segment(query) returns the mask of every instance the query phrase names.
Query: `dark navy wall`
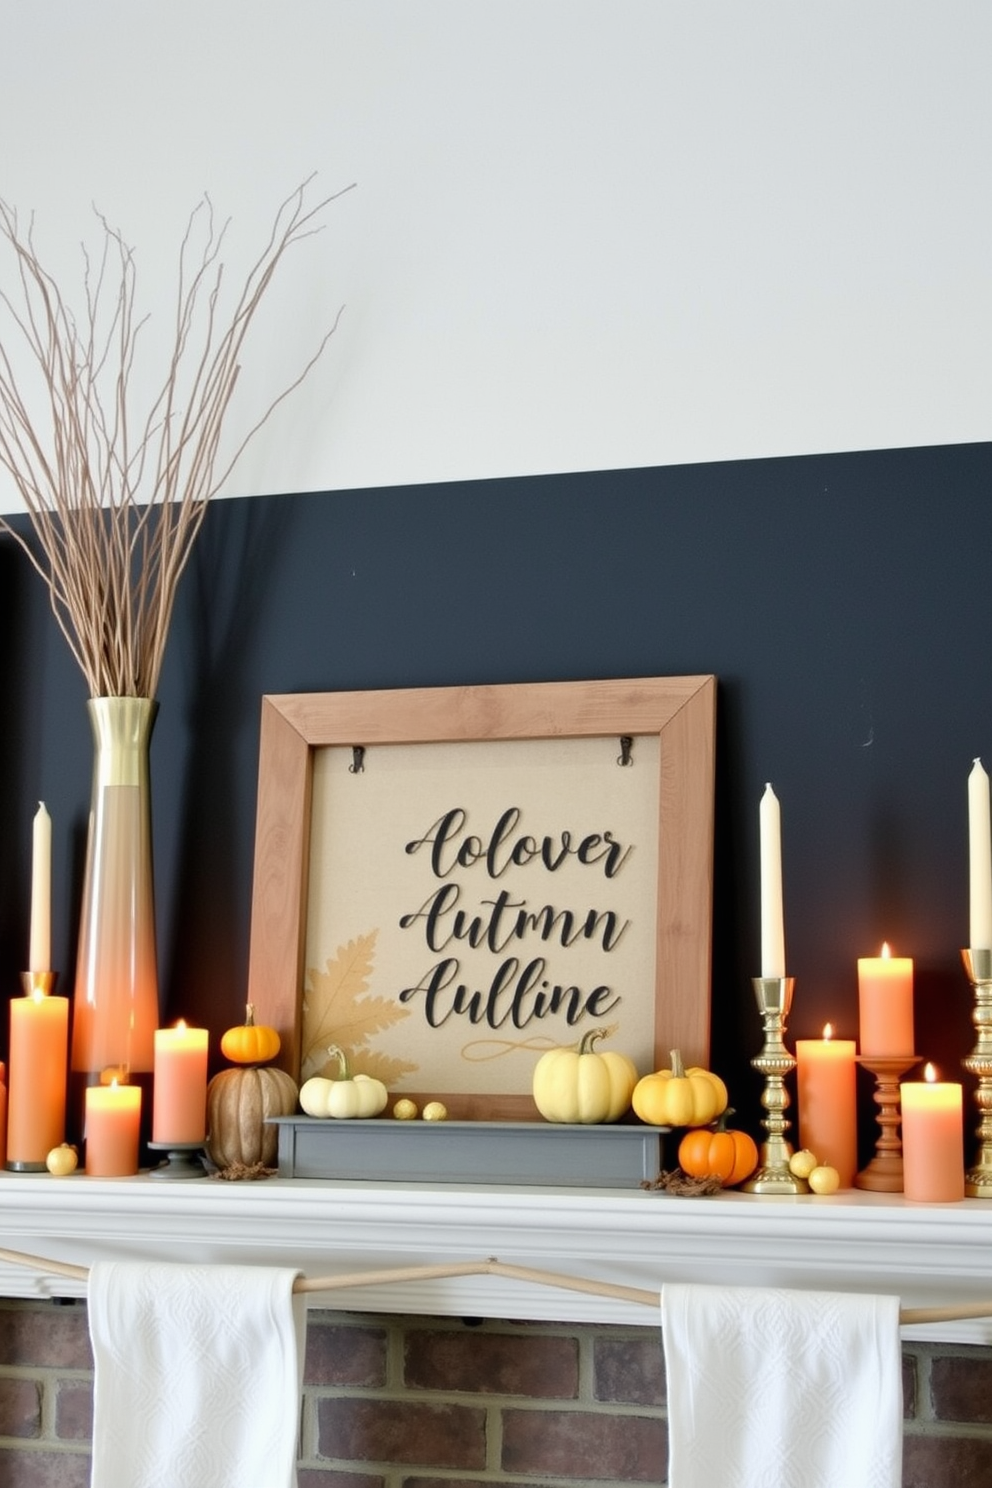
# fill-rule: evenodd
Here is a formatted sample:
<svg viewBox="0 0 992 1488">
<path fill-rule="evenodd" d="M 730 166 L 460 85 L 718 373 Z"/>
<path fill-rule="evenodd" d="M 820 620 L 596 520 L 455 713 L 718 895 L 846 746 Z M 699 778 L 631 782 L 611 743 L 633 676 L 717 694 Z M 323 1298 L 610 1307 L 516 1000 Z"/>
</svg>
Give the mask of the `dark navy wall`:
<svg viewBox="0 0 992 1488">
<path fill-rule="evenodd" d="M 958 959 L 968 933 L 966 778 L 976 754 L 992 766 L 992 444 L 219 502 L 213 506 L 182 588 L 162 683 L 153 754 L 156 865 L 164 1012 L 223 1026 L 240 1015 L 246 982 L 259 708 L 262 693 L 716 672 L 719 681 L 713 1063 L 731 1079 L 743 1124 L 757 1124 L 757 1081 L 747 1062 L 761 1043 L 749 980 L 758 968 L 757 805 L 766 779 L 782 800 L 787 962 L 797 981 L 791 1035 L 816 1035 L 828 1017 L 847 1035 L 857 1035 L 856 957 L 876 953 L 884 937 L 917 961 L 918 1050 L 941 1063 L 948 1078 L 973 1044 L 969 993 Z M 0 741 L 0 971 L 12 991 L 27 950 L 30 819 L 37 799 L 46 799 L 55 824 L 54 956 L 70 984 L 91 756 L 82 682 L 50 617 L 42 584 L 10 541 L 0 542 L 0 621 L 4 628 L 4 723 Z"/>
</svg>

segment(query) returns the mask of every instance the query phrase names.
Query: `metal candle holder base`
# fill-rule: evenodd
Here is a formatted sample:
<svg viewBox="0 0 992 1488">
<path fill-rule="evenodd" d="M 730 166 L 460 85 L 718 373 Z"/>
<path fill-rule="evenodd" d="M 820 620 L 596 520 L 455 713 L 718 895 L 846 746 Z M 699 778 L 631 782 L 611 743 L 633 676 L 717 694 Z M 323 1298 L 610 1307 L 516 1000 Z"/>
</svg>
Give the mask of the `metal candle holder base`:
<svg viewBox="0 0 992 1488">
<path fill-rule="evenodd" d="M 167 1153 L 164 1161 L 149 1170 L 149 1177 L 167 1181 L 190 1180 L 204 1178 L 208 1176 L 204 1161 L 204 1148 L 202 1142 L 183 1143 L 150 1141 L 146 1144 L 151 1151 L 159 1151 Z"/>
<path fill-rule="evenodd" d="M 977 1128 L 978 1146 L 975 1162 L 965 1175 L 965 1193 L 967 1197 L 992 1198 L 992 949 L 973 949 L 962 950 L 962 959 L 973 990 L 974 1001 L 972 1019 L 977 1035 L 976 1045 L 971 1055 L 962 1061 L 963 1067 L 979 1079 L 974 1099 L 980 1114 Z"/>
<path fill-rule="evenodd" d="M 791 1124 L 784 1114 L 790 1103 L 790 1096 L 784 1085 L 785 1077 L 795 1068 L 796 1060 L 785 1047 L 783 1037 L 793 995 L 794 979 L 790 977 L 776 978 L 759 977 L 752 981 L 763 1024 L 765 1042 L 760 1054 L 751 1060 L 751 1065 L 765 1076 L 765 1087 L 760 1101 L 767 1114 L 761 1123 L 768 1135 L 760 1150 L 760 1165 L 756 1173 L 740 1187 L 747 1193 L 770 1195 L 795 1195 L 809 1193 L 809 1183 L 790 1172 L 789 1161 L 793 1149 L 784 1136 Z"/>
<path fill-rule="evenodd" d="M 854 1180 L 854 1187 L 870 1191 L 896 1193 L 903 1191 L 903 1162 L 900 1130 L 901 1114 L 900 1077 L 918 1062 L 917 1055 L 898 1056 L 861 1056 L 858 1061 L 876 1077 L 874 1099 L 879 1108 L 877 1121 L 881 1131 L 874 1156 L 866 1167 L 857 1174 Z"/>
</svg>

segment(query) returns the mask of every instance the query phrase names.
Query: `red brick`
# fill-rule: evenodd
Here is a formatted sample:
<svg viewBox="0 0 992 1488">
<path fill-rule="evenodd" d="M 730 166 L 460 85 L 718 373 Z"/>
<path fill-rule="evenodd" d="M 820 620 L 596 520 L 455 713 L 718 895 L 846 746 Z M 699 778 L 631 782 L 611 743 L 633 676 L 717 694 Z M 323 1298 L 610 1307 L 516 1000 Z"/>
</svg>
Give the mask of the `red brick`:
<svg viewBox="0 0 992 1488">
<path fill-rule="evenodd" d="M 64 1380 L 59 1382 L 56 1395 L 55 1428 L 56 1435 L 60 1440 L 89 1441 L 92 1436 L 93 1414 L 93 1386 L 91 1381 Z"/>
<path fill-rule="evenodd" d="M 37 1438 L 41 1432 L 41 1388 L 38 1382 L 32 1379 L 0 1378 L 0 1436 L 23 1438 Z"/>
<path fill-rule="evenodd" d="M 297 1480 L 297 1488 L 384 1488 L 384 1479 L 380 1476 L 372 1476 L 342 1472 L 331 1467 L 319 1468 L 298 1469 Z"/>
<path fill-rule="evenodd" d="M 305 1385 L 372 1387 L 382 1386 L 386 1381 L 386 1352 L 387 1336 L 384 1329 L 345 1326 L 315 1322 L 312 1318 L 308 1320 L 306 1345 Z"/>
<path fill-rule="evenodd" d="M 931 1360 L 930 1377 L 930 1394 L 934 1414 L 937 1420 L 988 1424 L 992 1421 L 992 1358 L 982 1356 L 976 1350 L 965 1357 L 957 1356 L 935 1357 Z"/>
<path fill-rule="evenodd" d="M 0 1304 L 0 1365 L 9 1365 L 80 1369 L 92 1369 L 93 1363 L 85 1307 L 60 1306 L 53 1303 L 21 1303 L 14 1301 Z"/>
<path fill-rule="evenodd" d="M 904 1440 L 902 1488 L 988 1488 L 992 1481 L 992 1441 L 942 1436 L 907 1435 Z"/>
<path fill-rule="evenodd" d="M 493 1488 L 492 1480 L 485 1480 L 461 1477 L 454 1479 L 448 1477 L 442 1478 L 407 1477 L 402 1479 L 402 1488 Z M 544 1488 L 544 1486 L 536 1483 L 517 1480 L 513 1488 Z"/>
<path fill-rule="evenodd" d="M 4 1488 L 90 1488 L 91 1471 L 89 1454 L 76 1453 L 23 1451 L 0 1449 L 0 1481 Z"/>
<path fill-rule="evenodd" d="M 482 1409 L 453 1404 L 435 1405 L 398 1401 L 333 1398 L 317 1399 L 318 1451 L 321 1456 L 347 1460 L 420 1465 L 443 1468 L 483 1469 L 486 1457 L 486 1412 Z"/>
<path fill-rule="evenodd" d="M 648 1330 L 643 1338 L 621 1339 L 597 1338 L 594 1343 L 594 1395 L 597 1400 L 628 1404 L 662 1406 L 665 1402 L 665 1378 L 663 1353 L 659 1335 Z"/>
<path fill-rule="evenodd" d="M 502 1468 L 508 1472 L 559 1476 L 575 1479 L 611 1479 L 622 1482 L 663 1482 L 667 1468 L 667 1426 L 662 1419 L 591 1412 L 510 1409 L 503 1412 Z"/>
<path fill-rule="evenodd" d="M 918 1406 L 918 1360 L 914 1354 L 904 1352 L 902 1362 L 903 1420 L 911 1420 L 916 1417 Z"/>
<path fill-rule="evenodd" d="M 477 1393 L 517 1395 L 528 1398 L 575 1399 L 578 1392 L 578 1343 L 575 1338 L 546 1335 L 519 1336 L 499 1333 L 411 1330 L 405 1340 L 405 1385 L 413 1388 Z"/>
</svg>

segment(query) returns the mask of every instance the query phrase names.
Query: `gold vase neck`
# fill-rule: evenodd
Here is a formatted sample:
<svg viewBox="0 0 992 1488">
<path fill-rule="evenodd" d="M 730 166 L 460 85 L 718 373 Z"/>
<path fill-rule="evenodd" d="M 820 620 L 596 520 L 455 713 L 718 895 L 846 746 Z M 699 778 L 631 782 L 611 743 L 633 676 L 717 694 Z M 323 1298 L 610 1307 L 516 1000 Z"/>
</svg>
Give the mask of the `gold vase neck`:
<svg viewBox="0 0 992 1488">
<path fill-rule="evenodd" d="M 87 705 L 95 746 L 94 769 L 99 786 L 126 785 L 139 785 L 147 781 L 149 744 L 158 706 L 154 700 L 129 696 L 89 698 Z"/>
</svg>

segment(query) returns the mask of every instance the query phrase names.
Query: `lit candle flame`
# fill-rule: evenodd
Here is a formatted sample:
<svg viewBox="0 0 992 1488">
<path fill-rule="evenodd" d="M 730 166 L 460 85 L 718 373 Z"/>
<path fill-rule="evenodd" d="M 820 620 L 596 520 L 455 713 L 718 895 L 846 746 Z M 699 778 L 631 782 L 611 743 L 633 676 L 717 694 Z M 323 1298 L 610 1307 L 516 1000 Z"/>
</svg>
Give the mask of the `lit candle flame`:
<svg viewBox="0 0 992 1488">
<path fill-rule="evenodd" d="M 830 1041 L 833 1036 L 833 1030 L 832 1025 L 829 1021 L 824 1027 L 823 1032 L 823 1037 L 824 1041 Z"/>
<path fill-rule="evenodd" d="M 924 1071 L 924 1079 L 931 1084 L 937 1080 L 937 1072 L 934 1066 L 928 1062 Z"/>
<path fill-rule="evenodd" d="M 891 951 L 887 941 L 883 943 L 881 950 L 881 958 L 888 960 L 891 956 Z"/>
</svg>

